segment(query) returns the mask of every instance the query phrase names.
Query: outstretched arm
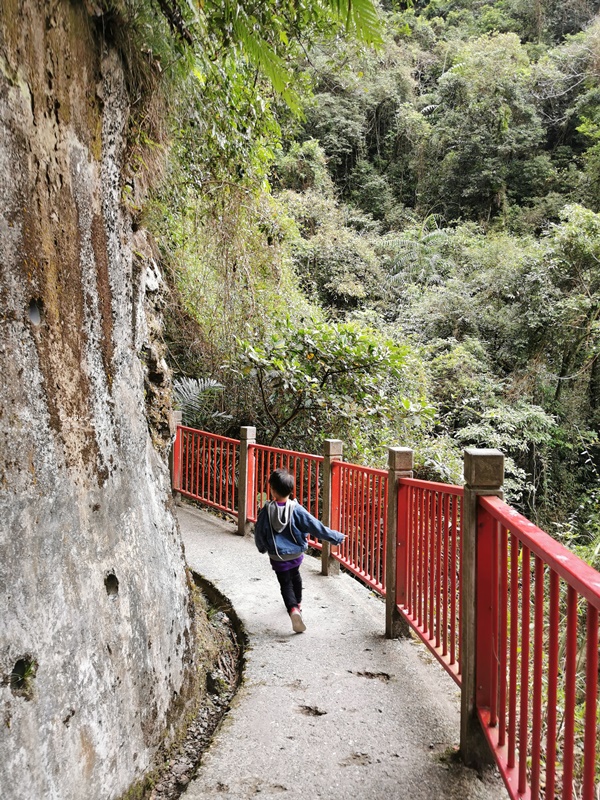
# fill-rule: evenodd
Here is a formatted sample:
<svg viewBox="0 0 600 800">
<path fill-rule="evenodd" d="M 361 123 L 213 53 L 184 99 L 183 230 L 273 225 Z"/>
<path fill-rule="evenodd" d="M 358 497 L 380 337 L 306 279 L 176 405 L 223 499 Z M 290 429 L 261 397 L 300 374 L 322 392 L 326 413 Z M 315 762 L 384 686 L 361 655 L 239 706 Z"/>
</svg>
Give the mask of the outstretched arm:
<svg viewBox="0 0 600 800">
<path fill-rule="evenodd" d="M 334 544 L 340 544 L 345 540 L 346 536 L 340 532 L 329 528 L 324 525 L 301 506 L 297 505 L 294 510 L 294 521 L 298 528 L 312 537 Z"/>
</svg>

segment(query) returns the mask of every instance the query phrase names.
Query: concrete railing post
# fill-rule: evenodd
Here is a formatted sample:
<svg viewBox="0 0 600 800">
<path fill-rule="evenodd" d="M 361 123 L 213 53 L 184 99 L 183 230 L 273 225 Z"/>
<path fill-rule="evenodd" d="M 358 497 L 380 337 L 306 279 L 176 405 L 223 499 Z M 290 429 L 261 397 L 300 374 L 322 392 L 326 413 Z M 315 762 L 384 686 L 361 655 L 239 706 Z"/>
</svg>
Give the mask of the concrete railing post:
<svg viewBox="0 0 600 800">
<path fill-rule="evenodd" d="M 243 537 L 249 530 L 248 510 L 250 501 L 254 494 L 254 480 L 253 457 L 249 446 L 256 443 L 256 428 L 253 426 L 242 426 L 240 431 L 239 473 L 238 490 L 238 526 L 237 533 Z"/>
<path fill-rule="evenodd" d="M 332 462 L 342 461 L 343 441 L 335 439 L 326 439 L 324 443 L 323 484 L 322 523 L 327 527 L 331 527 L 332 519 L 332 504 L 336 502 L 339 506 L 339 497 L 335 497 L 332 488 Z M 339 574 L 340 570 L 339 562 L 331 556 L 331 545 L 323 541 L 321 555 L 321 574 L 326 576 Z"/>
<path fill-rule="evenodd" d="M 408 624 L 398 611 L 397 602 L 403 604 L 405 597 L 405 584 L 407 564 L 407 508 L 405 487 L 401 487 L 399 482 L 401 478 L 412 478 L 414 455 L 412 448 L 390 447 L 388 451 L 387 537 L 386 548 L 386 627 L 385 632 L 386 638 L 406 637 L 410 635 L 410 629 Z"/>
<path fill-rule="evenodd" d="M 169 467 L 171 478 L 171 483 L 172 493 L 176 503 L 180 500 L 180 494 L 177 490 L 181 487 L 181 438 L 177 436 L 177 426 L 182 425 L 182 411 L 173 411 L 173 423 L 175 427 L 175 437 L 169 455 Z"/>
<path fill-rule="evenodd" d="M 460 748 L 461 757 L 466 764 L 476 766 L 492 762 L 493 758 L 476 714 L 477 668 L 477 614 L 478 534 L 478 496 L 501 496 L 504 477 L 504 456 L 499 450 L 468 448 L 464 450 L 464 476 L 465 480 L 461 527 L 462 548 L 461 561 L 462 582 L 461 591 L 461 725 Z"/>
</svg>

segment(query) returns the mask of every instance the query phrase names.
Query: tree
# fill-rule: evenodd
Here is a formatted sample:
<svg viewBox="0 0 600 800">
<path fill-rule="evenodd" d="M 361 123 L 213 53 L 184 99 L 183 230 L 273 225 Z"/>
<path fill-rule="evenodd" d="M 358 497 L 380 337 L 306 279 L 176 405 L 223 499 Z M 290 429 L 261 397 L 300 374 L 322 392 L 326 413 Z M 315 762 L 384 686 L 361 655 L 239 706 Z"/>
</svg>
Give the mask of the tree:
<svg viewBox="0 0 600 800">
<path fill-rule="evenodd" d="M 297 328 L 288 320 L 261 343 L 246 341 L 240 342 L 240 355 L 230 364 L 231 368 L 256 381 L 259 389 L 264 417 L 261 425 L 272 444 L 296 421 L 301 421 L 304 446 L 325 434 L 340 432 L 345 424 L 354 425 L 360 420 L 366 424 L 379 425 L 378 421 L 396 414 L 400 417 L 428 413 L 425 404 L 408 400 L 401 391 L 402 382 L 407 389 L 410 383 L 404 374 L 409 349 L 384 338 L 375 331 L 355 323 L 313 323 Z"/>
<path fill-rule="evenodd" d="M 506 209 L 508 187 L 513 175 L 519 174 L 542 140 L 543 129 L 529 90 L 530 66 L 526 51 L 515 34 L 488 35 L 459 46 L 452 56 L 453 64 L 439 79 L 431 97 L 426 97 L 431 132 L 427 147 L 428 170 L 418 190 L 420 208 L 442 213 L 447 220 L 470 218 L 488 220 Z"/>
</svg>

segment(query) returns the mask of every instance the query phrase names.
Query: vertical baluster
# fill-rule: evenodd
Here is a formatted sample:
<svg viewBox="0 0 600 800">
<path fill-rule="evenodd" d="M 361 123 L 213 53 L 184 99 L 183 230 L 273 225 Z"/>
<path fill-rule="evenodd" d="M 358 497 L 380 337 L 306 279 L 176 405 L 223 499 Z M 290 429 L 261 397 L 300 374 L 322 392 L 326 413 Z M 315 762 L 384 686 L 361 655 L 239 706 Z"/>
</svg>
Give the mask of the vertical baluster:
<svg viewBox="0 0 600 800">
<path fill-rule="evenodd" d="M 380 530 L 380 547 L 382 555 L 382 564 L 379 579 L 380 584 L 385 587 L 385 579 L 387 567 L 387 539 L 388 535 L 393 537 L 397 542 L 397 528 L 393 531 L 388 531 L 387 509 L 388 485 L 388 475 L 381 481 L 380 496 L 380 520 L 378 530 Z M 406 558 L 406 552 L 402 556 Z"/>
<path fill-rule="evenodd" d="M 343 499 L 344 521 L 345 527 L 343 531 L 347 536 L 347 545 L 348 561 L 351 562 L 353 542 L 353 532 L 351 526 L 351 522 L 349 508 L 350 479 L 348 466 L 345 463 L 342 469 L 343 482 Z"/>
<path fill-rule="evenodd" d="M 206 455 L 205 453 L 206 439 L 205 435 L 200 437 L 201 447 L 201 458 L 200 489 L 199 493 L 201 498 L 204 499 L 204 491 L 206 476 Z"/>
<path fill-rule="evenodd" d="M 365 514 L 365 524 L 364 541 L 365 543 L 363 559 L 365 576 L 368 580 L 371 576 L 371 568 L 370 564 L 372 559 L 372 525 L 371 520 L 373 511 L 372 506 L 373 494 L 372 496 L 374 480 L 370 473 L 367 478 L 367 490 Z"/>
<path fill-rule="evenodd" d="M 456 646 L 458 634 L 456 622 L 457 616 L 457 557 L 459 557 L 457 544 L 458 534 L 457 530 L 458 518 L 458 499 L 455 495 L 452 499 L 451 549 L 451 556 L 450 561 L 451 567 L 450 584 L 450 618 L 451 632 L 450 645 L 451 649 L 450 656 L 450 665 L 456 664 L 457 657 Z"/>
<path fill-rule="evenodd" d="M 417 526 L 418 549 L 417 556 L 417 572 L 415 580 L 415 596 L 417 604 L 417 622 L 420 626 L 422 619 L 422 569 L 423 551 L 422 538 L 423 516 L 423 490 L 419 488 L 417 491 L 418 513 Z"/>
<path fill-rule="evenodd" d="M 560 605 L 559 586 L 559 578 L 556 572 L 550 571 L 548 642 L 548 690 L 546 736 L 546 777 L 545 796 L 554 800 L 555 795 L 556 763 L 557 713 L 557 701 L 559 650 Z"/>
<path fill-rule="evenodd" d="M 373 530 L 376 549 L 374 558 L 376 558 L 373 568 L 374 572 L 374 577 L 378 585 L 385 585 L 385 577 L 386 539 L 383 526 L 383 516 L 387 517 L 387 504 L 382 502 L 384 486 L 386 490 L 386 500 L 387 498 L 387 476 L 385 477 L 378 477 L 376 485 L 377 489 L 376 500 L 376 508 L 373 515 Z"/>
<path fill-rule="evenodd" d="M 499 615 L 500 611 L 498 607 L 499 589 L 499 574 L 500 570 L 498 546 L 498 524 L 494 519 L 491 538 L 492 556 L 491 560 L 492 576 L 492 608 L 491 612 L 492 632 L 492 647 L 489 656 L 491 662 L 490 667 L 490 726 L 496 726 L 498 722 L 498 679 L 499 659 L 498 655 L 499 649 Z"/>
<path fill-rule="evenodd" d="M 355 471 L 349 467 L 348 470 L 348 494 L 349 504 L 350 526 L 352 533 L 352 544 L 350 556 L 350 560 L 353 565 L 355 563 L 356 541 L 357 536 L 356 525 L 356 480 Z"/>
<path fill-rule="evenodd" d="M 435 581 L 436 585 L 435 589 L 436 601 L 435 618 L 436 640 L 436 647 L 441 647 L 442 597 L 442 579 L 441 574 L 442 566 L 442 542 L 443 522 L 442 518 L 443 496 L 440 492 L 436 492 L 435 501 L 435 528 L 436 550 L 436 572 Z"/>
<path fill-rule="evenodd" d="M 223 507 L 223 484 L 224 462 L 224 444 L 223 440 L 220 440 L 218 463 L 218 503 L 221 508 Z"/>
<path fill-rule="evenodd" d="M 531 745 L 531 776 L 530 780 L 532 800 L 538 800 L 540 793 L 540 766 L 542 715 L 542 681 L 544 638 L 543 618 L 544 610 L 544 565 L 541 559 L 535 556 L 534 585 L 534 634 L 532 724 Z"/>
<path fill-rule="evenodd" d="M 414 524 L 413 528 L 414 540 L 413 579 L 413 607 L 412 612 L 415 619 L 419 622 L 420 618 L 420 594 L 418 590 L 420 583 L 420 562 L 421 558 L 420 549 L 420 490 L 415 486 L 414 493 Z"/>
<path fill-rule="evenodd" d="M 217 456 L 216 458 L 217 443 L 215 439 L 211 437 L 210 441 L 211 445 L 211 453 L 212 475 L 211 500 L 214 504 L 216 499 L 217 493 L 216 489 L 217 473 Z"/>
<path fill-rule="evenodd" d="M 317 518 L 320 518 L 320 507 L 319 503 L 320 499 L 319 478 L 319 462 L 316 460 L 310 464 L 309 486 L 312 499 L 313 513 Z"/>
<path fill-rule="evenodd" d="M 417 618 L 417 624 L 421 625 L 423 617 L 422 609 L 423 607 L 423 512 L 424 506 L 423 495 L 424 493 L 422 489 L 418 489 L 418 509 L 419 513 L 418 522 L 418 573 L 415 582 L 415 586 L 418 605 Z"/>
<path fill-rule="evenodd" d="M 499 727 L 498 742 L 502 748 L 506 742 L 507 689 L 508 635 L 508 584 L 509 580 L 508 571 L 508 530 L 502 525 L 500 531 L 499 600 L 499 643 L 498 647 L 499 661 Z"/>
<path fill-rule="evenodd" d="M 443 503 L 442 526 L 443 524 L 443 574 L 442 593 L 443 613 L 442 622 L 443 642 L 442 655 L 447 657 L 449 650 L 448 633 L 449 589 L 449 518 L 450 498 L 450 494 L 444 494 Z"/>
<path fill-rule="evenodd" d="M 360 514 L 362 510 L 361 499 L 360 499 L 362 483 L 361 478 L 361 473 L 356 469 L 353 470 L 354 488 L 353 497 L 355 537 L 354 543 L 353 560 L 354 567 L 359 565 L 359 551 L 361 532 Z"/>
<path fill-rule="evenodd" d="M 430 601 L 432 589 L 431 584 L 431 554 L 432 550 L 431 543 L 431 501 L 432 493 L 427 489 L 425 497 L 425 534 L 424 538 L 425 550 L 424 568 L 423 573 L 424 578 L 423 589 L 423 597 L 424 601 L 423 612 L 423 627 L 428 634 L 431 635 L 431 627 L 430 612 L 431 606 Z"/>
<path fill-rule="evenodd" d="M 182 482 L 184 491 L 189 492 L 189 475 L 188 471 L 189 467 L 189 433 L 186 431 L 184 434 L 184 441 L 185 445 L 184 449 L 185 457 L 185 468 L 183 472 L 184 478 Z"/>
<path fill-rule="evenodd" d="M 406 593 L 405 606 L 411 616 L 414 614 L 413 589 L 413 584 L 415 549 L 415 533 L 414 529 L 415 517 L 414 499 L 415 491 L 414 487 L 409 485 L 405 487 L 407 494 L 406 537 Z M 401 517 L 401 524 L 404 524 L 404 519 Z M 388 533 L 393 536 L 393 531 Z"/>
<path fill-rule="evenodd" d="M 197 498 L 199 495 L 200 470 L 201 468 L 200 454 L 201 440 L 201 434 L 194 434 L 194 457 L 195 465 L 193 487 L 193 493 Z"/>
<path fill-rule="evenodd" d="M 522 590 L 521 611 L 522 615 L 521 634 L 521 671 L 520 694 L 519 743 L 519 792 L 524 793 L 527 787 L 528 706 L 529 676 L 530 638 L 530 550 L 526 547 L 522 547 Z"/>
<path fill-rule="evenodd" d="M 597 696 L 598 692 L 598 610 L 587 602 L 586 643 L 586 696 L 585 719 L 583 800 L 591 800 L 594 796 L 595 763 L 596 755 Z"/>
<path fill-rule="evenodd" d="M 374 506 L 377 477 L 373 475 L 369 475 L 369 486 L 367 506 L 367 528 L 365 534 L 366 547 L 365 558 L 365 570 L 366 576 L 369 580 L 373 580 L 374 566 L 376 555 L 375 550 L 374 527 Z"/>
<path fill-rule="evenodd" d="M 462 541 L 463 497 L 459 497 L 455 499 L 457 509 L 455 533 L 456 540 L 455 549 L 458 567 L 458 587 L 463 585 L 462 578 L 463 568 Z M 459 604 L 458 613 L 458 628 L 456 640 L 457 642 L 457 673 L 461 676 L 462 668 L 462 643 L 462 614 Z"/>
<path fill-rule="evenodd" d="M 267 462 L 268 454 L 264 449 L 260 449 L 260 468 L 261 472 L 260 477 L 260 491 L 261 495 L 260 500 L 261 504 L 265 505 L 268 500 L 267 476 L 266 472 L 267 468 Z"/>
<path fill-rule="evenodd" d="M 368 495 L 369 481 L 367 473 L 361 472 L 360 477 L 362 490 L 361 493 L 361 529 L 360 546 L 358 566 L 361 573 L 364 575 L 365 571 L 365 554 L 367 546 L 366 538 L 368 527 L 367 517 L 368 499 Z"/>
<path fill-rule="evenodd" d="M 574 735 L 576 692 L 577 642 L 577 591 L 569 585 L 567 591 L 567 611 L 565 677 L 564 739 L 563 748 L 563 781 L 562 796 L 563 800 L 572 800 L 573 790 L 574 758 Z"/>
<path fill-rule="evenodd" d="M 232 461 L 231 456 L 232 448 L 231 443 L 226 443 L 226 460 L 225 483 L 225 505 L 228 510 L 232 510 L 233 507 L 231 487 L 233 483 L 233 478 L 230 473 Z"/>
<path fill-rule="evenodd" d="M 511 622 L 510 627 L 510 668 L 509 693 L 508 754 L 507 763 L 509 768 L 514 768 L 516 761 L 516 729 L 517 687 L 517 669 L 519 606 L 518 543 L 516 537 L 511 534 L 510 541 L 511 546 L 510 551 L 511 572 L 510 591 Z"/>
</svg>

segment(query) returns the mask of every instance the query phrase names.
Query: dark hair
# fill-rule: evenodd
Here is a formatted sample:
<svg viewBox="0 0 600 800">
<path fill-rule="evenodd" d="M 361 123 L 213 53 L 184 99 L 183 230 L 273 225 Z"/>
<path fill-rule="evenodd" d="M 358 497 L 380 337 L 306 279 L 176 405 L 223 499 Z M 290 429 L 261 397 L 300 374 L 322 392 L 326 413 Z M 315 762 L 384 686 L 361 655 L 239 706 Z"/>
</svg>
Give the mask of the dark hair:
<svg viewBox="0 0 600 800">
<path fill-rule="evenodd" d="M 295 479 L 288 471 L 282 468 L 278 468 L 271 473 L 269 480 L 269 484 L 274 491 L 279 495 L 283 497 L 288 497 L 293 493 L 295 486 Z"/>
</svg>

